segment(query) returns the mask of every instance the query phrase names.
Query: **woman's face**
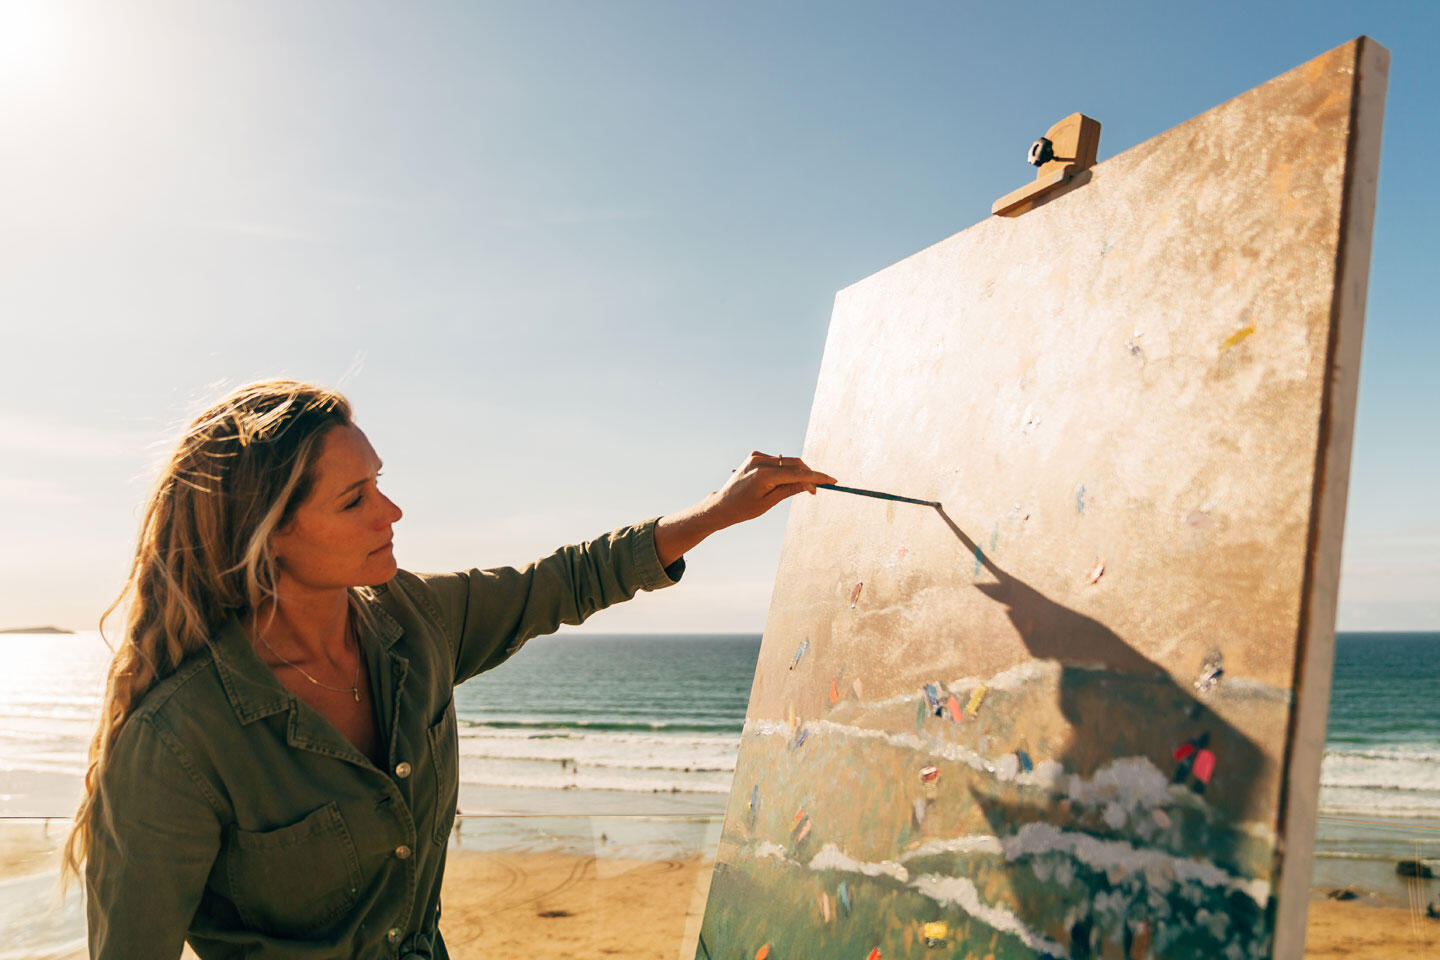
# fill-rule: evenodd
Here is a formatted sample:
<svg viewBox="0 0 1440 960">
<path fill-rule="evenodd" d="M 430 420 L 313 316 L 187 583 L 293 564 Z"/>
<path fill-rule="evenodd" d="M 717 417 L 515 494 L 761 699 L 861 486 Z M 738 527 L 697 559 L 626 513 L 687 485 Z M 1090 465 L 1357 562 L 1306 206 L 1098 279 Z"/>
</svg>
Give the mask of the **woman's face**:
<svg viewBox="0 0 1440 960">
<path fill-rule="evenodd" d="M 382 464 L 363 432 L 355 426 L 332 427 L 323 437 L 310 495 L 295 511 L 290 521 L 271 537 L 271 548 L 279 564 L 281 578 L 315 590 L 382 584 L 393 577 L 397 569 L 392 547 L 392 525 L 402 517 L 402 511 L 378 490 L 376 481 Z"/>
</svg>

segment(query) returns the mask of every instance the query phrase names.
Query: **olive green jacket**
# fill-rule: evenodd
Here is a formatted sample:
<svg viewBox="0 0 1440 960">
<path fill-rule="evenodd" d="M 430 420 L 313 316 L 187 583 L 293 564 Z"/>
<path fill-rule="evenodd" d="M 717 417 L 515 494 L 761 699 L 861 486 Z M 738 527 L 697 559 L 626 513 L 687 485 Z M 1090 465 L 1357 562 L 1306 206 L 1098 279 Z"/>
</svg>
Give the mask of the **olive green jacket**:
<svg viewBox="0 0 1440 960">
<path fill-rule="evenodd" d="M 501 663 L 529 639 L 586 619 L 592 612 L 679 580 L 684 560 L 662 569 L 654 543 L 654 519 L 560 551 L 526 566 L 424 576 L 401 571 L 383 587 L 360 591 L 362 644 L 387 760 L 380 770 L 323 717 L 282 686 L 254 651 L 238 619 L 229 620 L 201 650 L 148 692 L 123 726 L 99 777 L 93 834 L 85 870 L 90 955 L 106 959 L 177 958 L 186 939 L 201 959 L 447 958 L 438 929 L 441 883 L 458 793 L 458 746 L 453 687 Z"/>
</svg>

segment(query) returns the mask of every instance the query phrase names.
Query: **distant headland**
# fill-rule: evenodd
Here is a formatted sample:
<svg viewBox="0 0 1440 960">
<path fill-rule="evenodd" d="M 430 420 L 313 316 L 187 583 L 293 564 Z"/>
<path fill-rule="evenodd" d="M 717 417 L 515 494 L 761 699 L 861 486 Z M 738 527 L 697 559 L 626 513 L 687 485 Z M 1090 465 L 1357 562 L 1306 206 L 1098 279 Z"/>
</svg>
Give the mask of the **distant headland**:
<svg viewBox="0 0 1440 960">
<path fill-rule="evenodd" d="M 74 634 L 75 631 L 52 626 L 32 626 L 27 627 L 0 629 L 0 635 L 7 634 Z"/>
</svg>

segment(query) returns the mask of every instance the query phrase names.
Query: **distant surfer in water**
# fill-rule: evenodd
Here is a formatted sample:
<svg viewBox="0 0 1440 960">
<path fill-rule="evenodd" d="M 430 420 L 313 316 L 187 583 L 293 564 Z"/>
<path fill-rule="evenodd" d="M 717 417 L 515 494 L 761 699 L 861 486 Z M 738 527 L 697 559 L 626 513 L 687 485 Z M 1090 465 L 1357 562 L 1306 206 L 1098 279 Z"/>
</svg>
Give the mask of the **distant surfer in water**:
<svg viewBox="0 0 1440 960">
<path fill-rule="evenodd" d="M 836 481 L 795 459 L 753 452 L 719 489 L 686 510 L 626 527 L 522 566 L 430 575 L 397 569 L 392 533 L 402 511 L 378 487 L 381 463 L 341 394 L 302 383 L 275 379 L 237 389 L 191 423 L 149 498 L 130 577 L 115 607 L 126 604 L 125 632 L 114 655 L 81 803 L 66 850 L 67 877 L 84 876 L 92 958 L 178 957 L 186 940 L 201 958 L 447 957 L 438 927 L 440 886 L 459 791 L 454 686 L 501 663 L 527 641 L 617 602 L 679 581 L 686 551 L 720 529 L 760 516 L 785 498 Z"/>
</svg>

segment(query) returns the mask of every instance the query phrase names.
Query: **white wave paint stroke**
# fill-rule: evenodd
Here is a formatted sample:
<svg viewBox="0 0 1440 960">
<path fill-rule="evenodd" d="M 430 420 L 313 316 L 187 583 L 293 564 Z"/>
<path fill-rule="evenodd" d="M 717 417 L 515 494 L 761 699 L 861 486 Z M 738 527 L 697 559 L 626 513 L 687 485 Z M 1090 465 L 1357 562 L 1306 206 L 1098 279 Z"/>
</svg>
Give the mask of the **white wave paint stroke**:
<svg viewBox="0 0 1440 960">
<path fill-rule="evenodd" d="M 995 930 L 1012 934 L 1033 949 L 1061 959 L 1067 955 L 1064 949 L 1035 931 L 1011 911 L 983 902 L 972 882 L 964 878 L 923 875 L 912 881 L 906 868 L 892 861 L 868 862 L 860 861 L 842 852 L 833 844 L 828 844 L 809 861 L 808 869 L 815 871 L 828 870 L 874 877 L 887 876 L 938 903 L 951 904 Z M 749 849 L 753 856 L 777 859 L 791 866 L 802 868 L 807 866 L 787 856 L 782 848 L 770 841 L 753 844 Z"/>
<path fill-rule="evenodd" d="M 910 885 L 918 892 L 937 902 L 954 905 L 993 929 L 1014 935 L 1032 949 L 1056 958 L 1066 958 L 1069 954 L 1065 948 L 1035 932 L 1009 911 L 1002 908 L 986 904 L 981 900 L 973 882 L 966 878 L 931 875 L 923 875 Z"/>
<path fill-rule="evenodd" d="M 835 870 L 847 872 L 857 872 L 870 877 L 889 876 L 901 883 L 908 883 L 909 877 L 906 868 L 892 861 L 868 862 L 859 861 L 845 854 L 835 844 L 827 844 L 812 859 L 809 865 L 810 870 Z"/>
<path fill-rule="evenodd" d="M 903 749 L 928 751 L 933 755 L 960 762 L 1002 780 L 1054 790 L 1062 790 L 1074 802 L 1103 809 L 1102 819 L 1115 830 L 1156 813 L 1172 798 L 1190 800 L 1188 792 L 1175 786 L 1147 757 L 1121 757 L 1100 768 L 1088 780 L 1077 775 L 1065 775 L 1059 762 L 1048 760 L 1036 765 L 1032 773 L 1019 773 L 1015 754 L 1006 754 L 994 763 L 966 747 L 923 739 L 915 734 L 869 730 L 826 721 L 811 721 L 804 725 L 815 732 L 882 741 Z M 1024 853 L 1065 852 L 1084 860 L 1083 853 L 1096 857 L 1095 862 L 1084 861 L 1098 870 L 1118 869 L 1170 869 L 1174 875 L 1212 886 L 1223 886 L 1243 891 L 1263 907 L 1271 893 L 1269 881 L 1235 877 L 1212 865 L 1159 851 L 1135 847 L 1123 841 L 1104 841 L 1084 833 L 1066 833 L 1046 824 L 1028 824 L 1005 842 L 1036 843 L 1034 829 L 1054 830 L 1057 846 L 1050 850 L 1024 849 Z M 767 721 L 747 722 L 747 734 L 789 736 L 788 725 Z M 999 838 L 977 835 L 966 842 L 1003 843 Z M 1007 847 L 986 852 L 1003 852 L 1012 860 L 1020 854 Z M 1087 838 L 1100 846 L 1082 845 L 1065 838 Z M 1122 848 L 1131 852 L 1129 859 L 1121 856 Z"/>
<path fill-rule="evenodd" d="M 1006 858 L 1012 861 L 1023 855 L 1038 855 L 1055 852 L 1064 853 L 1098 871 L 1118 870 L 1130 874 L 1143 873 L 1151 887 L 1161 888 L 1174 883 L 1197 883 L 1207 887 L 1237 890 L 1247 895 L 1262 908 L 1268 903 L 1271 885 L 1266 881 L 1236 877 L 1209 863 L 1175 856 L 1163 851 L 1136 847 L 1124 841 L 1101 839 L 1085 833 L 1063 831 L 1051 824 L 1031 823 L 1021 827 L 1017 833 L 1001 840 Z"/>
<path fill-rule="evenodd" d="M 812 732 L 883 742 L 898 748 L 929 753 L 935 757 L 963 764 L 1001 780 L 1055 789 L 1063 775 L 1063 768 L 1058 762 L 1051 760 L 1037 764 L 1031 772 L 1019 773 L 1018 759 L 1011 753 L 994 762 L 975 751 L 958 744 L 927 738 L 911 733 L 896 733 L 837 723 L 829 720 L 807 720 L 801 726 Z M 791 732 L 786 722 L 769 720 L 746 720 L 744 735 L 756 737 L 767 736 L 790 738 Z"/>
<path fill-rule="evenodd" d="M 1178 883 L 1195 883 L 1208 887 L 1243 892 L 1262 908 L 1267 905 L 1271 889 L 1268 881 L 1235 876 L 1214 865 L 1152 849 L 1137 847 L 1124 841 L 1102 839 L 1083 832 L 1065 831 L 1047 823 L 1030 823 L 1006 838 L 981 833 L 928 841 L 901 855 L 899 864 L 894 861 L 868 862 L 855 859 L 829 843 L 810 861 L 809 869 L 829 869 L 856 872 L 873 877 L 887 875 L 902 883 L 910 882 L 905 863 L 932 856 L 962 853 L 1000 854 L 1012 862 L 1023 856 L 1038 856 L 1051 853 L 1063 853 L 1099 872 L 1118 870 L 1127 874 L 1143 874 L 1152 888 L 1163 889 Z M 780 846 L 767 841 L 752 848 L 753 855 L 778 857 L 796 865 Z"/>
<path fill-rule="evenodd" d="M 1037 681 L 1058 682 L 1065 668 L 1107 672 L 1112 668 L 1101 662 L 1068 662 L 1062 665 L 1060 661 L 1051 659 L 1034 659 L 1005 669 L 987 678 L 964 676 L 941 682 L 948 691 L 955 694 L 968 693 L 983 685 L 990 691 L 1016 692 Z M 1227 694 L 1246 700 L 1258 700 L 1279 703 L 1289 703 L 1292 698 L 1290 689 L 1275 687 L 1253 678 L 1226 676 L 1219 686 L 1219 696 Z M 868 709 L 882 709 L 913 704 L 917 698 L 924 698 L 923 687 L 911 692 L 898 694 L 882 699 L 858 702 L 858 706 Z M 1189 681 L 1178 677 L 1171 677 L 1182 686 L 1187 686 Z"/>
</svg>

